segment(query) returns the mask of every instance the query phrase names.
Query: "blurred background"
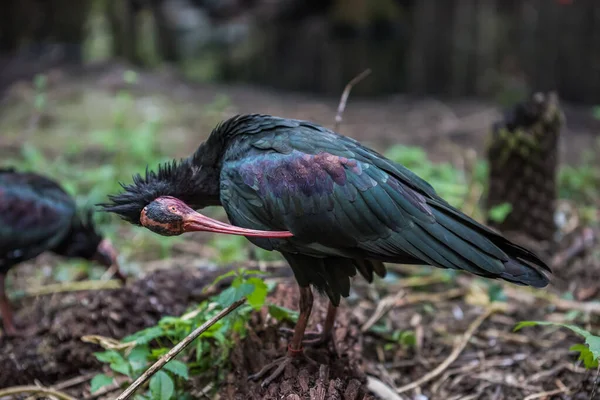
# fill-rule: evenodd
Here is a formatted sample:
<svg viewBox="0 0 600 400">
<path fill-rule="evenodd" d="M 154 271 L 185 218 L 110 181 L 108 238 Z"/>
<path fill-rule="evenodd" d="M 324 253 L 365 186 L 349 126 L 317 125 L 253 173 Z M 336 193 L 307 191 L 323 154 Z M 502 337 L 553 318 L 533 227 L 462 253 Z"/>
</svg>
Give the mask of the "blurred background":
<svg viewBox="0 0 600 400">
<path fill-rule="evenodd" d="M 60 181 L 84 205 L 93 205 L 119 189 L 118 181 L 129 182 L 131 175 L 167 159 L 186 156 L 206 137 L 217 122 L 236 113 L 268 113 L 285 117 L 307 119 L 332 127 L 339 97 L 348 81 L 369 67 L 373 73 L 354 87 L 339 131 L 358 139 L 412 168 L 455 204 L 472 203 L 470 213 L 477 216 L 487 188 L 488 170 L 485 150 L 492 124 L 502 119 L 503 112 L 536 92 L 556 91 L 567 122 L 559 138 L 559 158 L 565 166 L 559 171 L 561 197 L 583 199 L 586 206 L 597 207 L 596 145 L 600 124 L 600 4 L 593 0 L 445 1 L 423 0 L 78 0 L 9 0 L 0 13 L 0 152 L 2 163 L 45 172 Z M 164 238 L 119 224 L 105 215 L 98 216 L 110 237 L 121 238 L 122 255 L 132 269 L 141 261 L 163 259 L 186 240 Z M 205 250 L 219 262 L 247 258 L 244 238 L 218 238 Z M 206 234 L 193 239 L 206 241 Z"/>
</svg>

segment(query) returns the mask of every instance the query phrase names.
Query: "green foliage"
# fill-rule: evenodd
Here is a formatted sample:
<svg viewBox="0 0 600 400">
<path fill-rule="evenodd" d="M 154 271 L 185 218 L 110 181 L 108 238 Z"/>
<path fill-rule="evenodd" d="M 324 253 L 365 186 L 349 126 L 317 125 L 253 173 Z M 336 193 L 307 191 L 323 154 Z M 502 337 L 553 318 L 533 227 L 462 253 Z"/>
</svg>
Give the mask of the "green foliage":
<svg viewBox="0 0 600 400">
<path fill-rule="evenodd" d="M 559 188 L 559 197 L 572 200 L 580 204 L 587 205 L 595 205 L 600 195 L 600 164 L 598 161 L 597 155 L 600 150 L 600 139 L 596 149 L 585 151 L 582 156 L 581 162 L 577 166 L 564 165 L 560 168 L 558 176 Z"/>
<path fill-rule="evenodd" d="M 250 251 L 254 253 L 255 258 L 260 261 L 275 261 L 280 259 L 281 257 L 278 253 L 254 247 L 250 247 L 251 245 L 249 241 L 243 236 L 225 235 L 216 235 L 211 239 L 209 243 L 212 248 L 216 250 L 215 254 L 214 261 L 220 264 L 225 264 L 244 261 L 248 260 Z"/>
<path fill-rule="evenodd" d="M 214 380 L 215 373 L 220 374 L 216 379 L 221 379 L 223 369 L 229 361 L 230 350 L 237 339 L 246 336 L 246 326 L 252 310 L 259 309 L 264 305 L 269 288 L 262 278 L 263 272 L 240 269 L 223 274 L 215 279 L 212 286 L 228 278 L 232 278 L 231 285 L 220 293 L 201 303 L 191 311 L 179 317 L 166 316 L 161 319 L 157 325 L 137 332 L 123 339 L 122 343 L 131 345 L 124 350 L 119 351 L 112 349 L 94 354 L 98 360 L 109 365 L 114 375 L 124 375 L 133 380 L 140 376 L 148 367 L 169 350 L 172 345 L 181 341 L 193 330 L 242 297 L 246 297 L 248 302 L 224 318 L 217 322 L 197 339 L 175 359 L 166 364 L 163 369 L 155 374 L 150 381 L 149 391 L 143 394 L 137 395 L 137 399 L 150 399 L 163 400 L 182 397 L 185 392 L 184 385 L 191 375 L 208 374 Z M 99 375 L 93 380 L 93 386 L 96 390 L 113 382 L 113 376 Z"/>
<path fill-rule="evenodd" d="M 39 112 L 43 112 L 47 106 L 47 96 L 46 92 L 47 84 L 47 79 L 46 75 L 42 74 L 35 75 L 34 82 L 35 93 L 34 100 L 34 107 L 35 111 Z"/>
<path fill-rule="evenodd" d="M 279 321 L 286 321 L 291 322 L 295 324 L 298 320 L 299 314 L 297 311 L 291 310 L 285 307 L 280 306 L 273 304 L 269 304 L 268 307 L 269 314 L 274 318 Z"/>
<path fill-rule="evenodd" d="M 400 330 L 390 331 L 388 327 L 382 322 L 380 322 L 370 327 L 369 331 L 377 334 L 383 338 L 386 342 L 384 346 L 384 351 L 391 351 L 399 346 L 406 349 L 413 348 L 416 346 L 416 339 L 415 332 L 411 330 Z"/>
<path fill-rule="evenodd" d="M 488 215 L 491 220 L 497 223 L 503 222 L 512 211 L 513 207 L 510 203 L 503 203 L 491 208 Z"/>
<path fill-rule="evenodd" d="M 111 115 L 106 118 L 108 126 L 85 133 L 85 141 L 74 138 L 66 142 L 58 156 L 50 157 L 30 142 L 24 143 L 20 153 L 11 158 L 2 160 L 2 164 L 7 164 L 23 170 L 42 172 L 58 180 L 68 193 L 74 196 L 79 206 L 86 207 L 105 201 L 107 193 L 115 193 L 121 190 L 119 182 L 129 182 L 133 173 L 141 172 L 148 166 L 152 167 L 169 159 L 163 156 L 158 142 L 163 129 L 159 113 L 152 113 L 148 119 L 140 123 L 133 123 L 131 115 L 136 109 L 135 98 L 126 90 L 121 90 L 115 96 Z M 131 236 L 132 240 L 124 242 L 120 249 L 125 255 L 130 251 L 142 251 L 149 248 L 160 257 L 169 257 L 169 251 L 173 244 L 183 238 L 165 238 L 137 228 Z M 39 113 L 47 107 L 46 87 L 48 82 L 44 75 L 37 75 L 34 79 L 33 85 L 35 89 L 34 109 Z M 103 219 L 97 218 L 101 230 L 114 240 L 117 217 L 109 215 L 102 215 Z M 137 72 L 127 70 L 122 77 L 125 82 L 131 85 L 137 81 Z M 86 155 L 81 156 L 83 149 L 92 154 L 93 160 L 88 160 Z M 128 231 L 134 227 L 125 226 Z"/>
<path fill-rule="evenodd" d="M 150 384 L 149 384 L 151 396 L 152 400 L 168 400 L 172 398 L 175 393 L 175 385 L 172 378 L 165 371 L 159 370 L 150 380 Z"/>
<path fill-rule="evenodd" d="M 600 107 L 599 105 L 595 105 L 597 106 L 592 107 L 592 117 L 597 120 L 600 120 Z"/>
<path fill-rule="evenodd" d="M 91 393 L 94 393 L 103 387 L 110 385 L 112 385 L 114 381 L 114 378 L 105 374 L 97 374 L 91 381 Z"/>
<path fill-rule="evenodd" d="M 570 350 L 579 353 L 579 360 L 583 361 L 585 368 L 592 369 L 598 368 L 598 362 L 600 355 L 600 337 L 593 334 L 575 325 L 543 321 L 522 321 L 515 326 L 514 331 L 518 331 L 524 327 L 539 326 L 552 326 L 566 328 L 581 336 L 585 339 L 585 344 L 577 344 L 570 347 Z"/>
<path fill-rule="evenodd" d="M 434 163 L 430 161 L 425 150 L 419 147 L 415 147 L 396 145 L 391 147 L 385 152 L 385 156 L 391 160 L 400 163 L 431 184 L 441 197 L 445 198 L 450 204 L 459 207 L 461 206 L 467 193 L 467 184 L 466 177 L 463 171 L 448 163 Z"/>
</svg>

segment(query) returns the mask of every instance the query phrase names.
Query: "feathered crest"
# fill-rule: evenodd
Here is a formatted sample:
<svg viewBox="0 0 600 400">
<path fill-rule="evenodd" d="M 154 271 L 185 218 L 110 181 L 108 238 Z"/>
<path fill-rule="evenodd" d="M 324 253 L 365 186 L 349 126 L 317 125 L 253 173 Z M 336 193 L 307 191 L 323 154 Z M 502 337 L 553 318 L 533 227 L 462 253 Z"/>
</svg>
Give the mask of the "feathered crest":
<svg viewBox="0 0 600 400">
<path fill-rule="evenodd" d="M 195 193 L 195 189 L 200 179 L 200 167 L 194 165 L 186 158 L 179 161 L 174 160 L 163 164 L 159 164 L 157 172 L 152 171 L 146 166 L 145 177 L 140 174 L 133 175 L 133 184 L 120 184 L 124 191 L 116 195 L 108 195 L 110 202 L 98 204 L 104 211 L 118 214 L 123 219 L 135 225 L 140 225 L 139 218 L 144 207 L 158 197 L 167 195 L 179 198 L 183 201 L 190 200 L 190 195 Z"/>
</svg>

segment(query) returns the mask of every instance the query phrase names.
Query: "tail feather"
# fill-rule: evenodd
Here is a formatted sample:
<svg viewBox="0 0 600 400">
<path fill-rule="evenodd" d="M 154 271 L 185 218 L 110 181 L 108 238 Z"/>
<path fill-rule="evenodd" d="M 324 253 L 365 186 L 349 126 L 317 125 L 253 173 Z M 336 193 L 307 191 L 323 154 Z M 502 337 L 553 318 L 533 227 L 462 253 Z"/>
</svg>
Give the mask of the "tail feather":
<svg viewBox="0 0 600 400">
<path fill-rule="evenodd" d="M 445 245 L 447 251 L 451 249 L 454 253 L 461 256 L 469 265 L 463 264 L 460 269 L 472 270 L 474 266 L 477 270 L 473 273 L 492 278 L 500 278 L 518 284 L 536 287 L 545 287 L 550 281 L 546 274 L 551 272 L 550 268 L 537 256 L 530 251 L 509 241 L 509 240 L 467 216 L 445 204 L 441 203 L 433 205 L 437 223 L 423 228 L 440 243 Z"/>
</svg>

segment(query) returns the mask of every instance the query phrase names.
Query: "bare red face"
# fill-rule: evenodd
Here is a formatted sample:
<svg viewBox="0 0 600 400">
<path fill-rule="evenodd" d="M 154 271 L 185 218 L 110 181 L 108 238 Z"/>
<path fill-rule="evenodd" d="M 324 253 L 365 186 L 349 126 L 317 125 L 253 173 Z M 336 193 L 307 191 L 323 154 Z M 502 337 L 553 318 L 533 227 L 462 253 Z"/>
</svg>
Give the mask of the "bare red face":
<svg viewBox="0 0 600 400">
<path fill-rule="evenodd" d="M 241 228 L 212 219 L 197 212 L 192 209 L 179 199 L 167 196 L 163 196 L 156 199 L 145 207 L 142 212 L 140 218 L 140 223 L 145 227 L 156 233 L 165 236 L 175 236 L 186 232 L 203 231 L 237 235 L 270 238 L 284 238 L 293 236 L 292 232 L 284 231 L 265 231 Z"/>
</svg>

